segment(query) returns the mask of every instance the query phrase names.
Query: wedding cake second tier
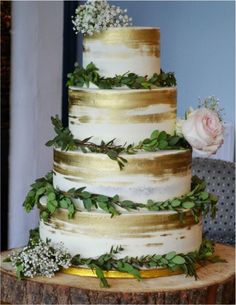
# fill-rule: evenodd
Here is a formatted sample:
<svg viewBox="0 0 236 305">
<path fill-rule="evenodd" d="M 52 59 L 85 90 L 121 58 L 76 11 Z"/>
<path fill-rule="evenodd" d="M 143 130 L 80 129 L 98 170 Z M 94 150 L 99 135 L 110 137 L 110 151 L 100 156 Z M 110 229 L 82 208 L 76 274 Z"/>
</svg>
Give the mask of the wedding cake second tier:
<svg viewBox="0 0 236 305">
<path fill-rule="evenodd" d="M 106 142 L 115 139 L 116 144 L 136 144 L 140 141 L 150 136 L 153 130 L 157 129 L 172 134 L 174 133 L 176 118 L 176 106 L 177 92 L 176 87 L 170 87 L 154 89 L 121 89 L 113 90 L 87 89 L 75 87 L 69 88 L 69 127 L 73 135 L 77 139 L 83 139 L 92 136 L 91 140 L 95 143 L 100 144 L 102 140 Z"/>
</svg>

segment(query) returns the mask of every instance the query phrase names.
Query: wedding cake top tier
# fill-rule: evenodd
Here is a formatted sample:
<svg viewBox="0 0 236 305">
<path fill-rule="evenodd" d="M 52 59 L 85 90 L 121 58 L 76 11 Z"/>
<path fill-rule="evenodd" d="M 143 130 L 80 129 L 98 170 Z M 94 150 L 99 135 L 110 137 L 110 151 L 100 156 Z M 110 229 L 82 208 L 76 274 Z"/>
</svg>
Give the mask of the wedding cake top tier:
<svg viewBox="0 0 236 305">
<path fill-rule="evenodd" d="M 99 69 L 102 75 L 109 77 L 110 76 L 121 75 L 129 71 L 144 77 L 146 75 L 151 76 L 155 73 L 160 74 L 160 28 L 138 27 L 121 27 L 119 28 L 109 28 L 105 31 L 89 36 L 84 37 L 83 42 L 83 65 L 84 67 L 92 61 Z"/>
</svg>

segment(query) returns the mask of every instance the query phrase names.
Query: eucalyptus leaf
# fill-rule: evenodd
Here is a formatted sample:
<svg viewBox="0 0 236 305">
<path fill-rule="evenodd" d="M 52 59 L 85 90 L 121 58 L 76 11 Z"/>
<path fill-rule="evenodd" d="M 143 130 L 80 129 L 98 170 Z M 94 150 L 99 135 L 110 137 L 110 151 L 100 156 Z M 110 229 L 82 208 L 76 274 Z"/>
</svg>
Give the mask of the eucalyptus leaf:
<svg viewBox="0 0 236 305">
<path fill-rule="evenodd" d="M 106 196 L 102 195 L 98 195 L 97 197 L 97 201 L 106 202 L 110 201 L 108 200 L 110 199 Z"/>
<path fill-rule="evenodd" d="M 157 139 L 160 132 L 158 130 L 154 130 L 151 134 L 150 138 L 153 139 Z"/>
<path fill-rule="evenodd" d="M 175 264 L 180 265 L 185 263 L 185 261 L 184 257 L 177 255 L 176 256 L 172 258 L 172 262 Z"/>
<path fill-rule="evenodd" d="M 135 268 L 130 264 L 128 263 L 118 262 L 117 265 L 118 270 L 122 272 L 126 272 L 133 275 L 133 276 L 139 280 L 141 279 L 141 276 L 139 270 Z"/>
<path fill-rule="evenodd" d="M 92 206 L 93 204 L 91 199 L 89 197 L 88 199 L 84 199 L 83 202 L 84 206 L 86 210 L 91 211 Z"/>
<path fill-rule="evenodd" d="M 187 201 L 182 203 L 182 207 L 186 209 L 190 209 L 194 207 L 195 205 L 195 203 L 193 202 Z"/>
<path fill-rule="evenodd" d="M 88 191 L 84 191 L 81 193 L 81 197 L 85 199 L 90 198 L 91 197 L 91 193 L 87 192 Z"/>
<path fill-rule="evenodd" d="M 60 202 L 60 207 L 65 209 L 68 208 L 68 203 L 66 199 L 64 198 L 61 200 L 60 200 L 59 204 Z"/>
<path fill-rule="evenodd" d="M 49 192 L 47 199 L 49 200 L 47 201 L 51 201 L 55 200 L 56 196 L 55 193 L 51 192 L 50 194 Z"/>
<path fill-rule="evenodd" d="M 72 205 L 69 205 L 68 210 L 68 217 L 69 219 L 73 218 L 75 212 L 75 208 L 74 204 L 70 204 Z"/>
<path fill-rule="evenodd" d="M 177 144 L 180 139 L 181 138 L 177 136 L 173 136 L 171 137 L 170 138 L 168 144 L 171 146 L 173 146 Z"/>
<path fill-rule="evenodd" d="M 181 205 L 181 201 L 177 199 L 173 199 L 175 200 L 171 200 L 171 202 L 170 202 L 172 207 L 177 207 Z"/>
<path fill-rule="evenodd" d="M 207 192 L 201 192 L 200 195 L 201 199 L 204 200 L 208 199 L 209 195 L 209 193 Z"/>
<path fill-rule="evenodd" d="M 176 256 L 176 252 L 174 251 L 170 252 L 169 253 L 165 255 L 165 259 L 167 260 L 171 260 L 172 258 Z"/>
<path fill-rule="evenodd" d="M 167 149 L 168 144 L 169 143 L 165 140 L 160 140 L 158 147 L 159 149 L 164 150 L 166 147 Z"/>
</svg>

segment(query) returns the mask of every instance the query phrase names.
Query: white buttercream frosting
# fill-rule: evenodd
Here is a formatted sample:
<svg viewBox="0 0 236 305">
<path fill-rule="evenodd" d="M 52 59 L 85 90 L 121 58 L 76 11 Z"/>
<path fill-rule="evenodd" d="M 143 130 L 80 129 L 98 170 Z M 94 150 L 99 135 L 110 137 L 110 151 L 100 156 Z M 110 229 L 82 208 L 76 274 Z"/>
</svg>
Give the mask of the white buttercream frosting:
<svg viewBox="0 0 236 305">
<path fill-rule="evenodd" d="M 123 170 L 120 170 L 116 161 L 112 160 L 105 154 L 91 153 L 83 153 L 79 151 L 71 152 L 62 152 L 59 150 L 55 150 L 54 161 L 54 172 L 53 181 L 54 187 L 64 191 L 74 188 L 86 187 L 88 191 L 109 196 L 119 195 L 122 200 L 129 199 L 138 202 L 145 202 L 149 199 L 157 201 L 161 201 L 183 195 L 190 191 L 191 183 L 191 153 L 188 151 L 175 150 L 154 152 L 140 152 L 133 155 L 125 154 L 121 155 L 128 161 Z M 173 171 L 171 167 L 172 165 L 177 168 Z"/>
<path fill-rule="evenodd" d="M 117 74 L 121 75 L 127 72 L 131 72 L 143 76 L 147 75 L 151 76 L 155 73 L 160 73 L 160 47 L 159 28 L 131 27 L 133 28 L 110 28 L 103 32 L 92 37 L 84 38 L 83 45 L 83 66 L 85 66 L 91 62 L 93 62 L 99 69 L 103 76 L 114 76 Z"/>
<path fill-rule="evenodd" d="M 113 89 L 103 90 L 92 88 L 88 88 L 70 87 L 69 100 L 70 104 L 69 111 L 69 127 L 73 135 L 77 139 L 83 139 L 92 136 L 92 142 L 99 144 L 102 140 L 107 142 L 115 138 L 118 144 L 126 144 L 138 143 L 151 135 L 153 130 L 165 131 L 170 134 L 174 133 L 176 120 L 176 87 L 152 89 Z"/>
<path fill-rule="evenodd" d="M 202 225 L 201 221 L 190 226 L 185 226 L 177 228 L 159 228 L 158 223 L 149 225 L 145 222 L 145 218 L 148 214 L 152 216 L 156 213 L 161 213 L 164 215 L 171 214 L 171 212 L 151 212 L 143 213 L 139 212 L 139 222 L 133 224 L 133 219 L 138 214 L 134 213 L 127 213 L 119 216 L 115 216 L 113 223 L 110 220 L 110 215 L 96 212 L 80 212 L 90 217 L 91 215 L 91 220 L 87 219 L 86 224 L 83 220 L 76 223 L 71 220 L 63 220 L 53 219 L 48 223 L 40 222 L 40 235 L 43 240 L 50 238 L 53 243 L 62 242 L 72 255 L 80 254 L 83 257 L 96 257 L 110 251 L 112 246 L 122 245 L 124 249 L 119 257 L 129 256 L 134 257 L 144 255 L 161 254 L 165 254 L 171 251 L 175 251 L 178 253 L 187 253 L 193 251 L 198 250 L 202 241 Z M 117 228 L 117 222 L 121 224 Z M 99 216 L 94 217 L 95 214 Z"/>
</svg>

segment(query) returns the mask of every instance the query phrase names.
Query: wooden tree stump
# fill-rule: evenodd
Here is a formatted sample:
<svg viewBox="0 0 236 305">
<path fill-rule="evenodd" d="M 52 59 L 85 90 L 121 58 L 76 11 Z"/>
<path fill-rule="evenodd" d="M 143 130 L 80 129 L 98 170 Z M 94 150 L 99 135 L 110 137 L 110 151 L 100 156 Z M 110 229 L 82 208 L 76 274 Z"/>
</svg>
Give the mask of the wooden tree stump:
<svg viewBox="0 0 236 305">
<path fill-rule="evenodd" d="M 193 278 L 186 278 L 185 275 L 176 275 L 168 277 L 145 279 L 140 282 L 134 279 L 109 279 L 110 288 L 99 288 L 99 281 L 95 278 L 81 277 L 59 273 L 51 279 L 43 277 L 39 277 L 20 281 L 16 278 L 15 273 L 10 263 L 2 262 L 9 252 L 2 253 L 1 274 L 1 279 L 2 283 L 1 296 L 2 302 L 13 304 L 235 304 L 234 299 L 234 247 L 217 244 L 215 248 L 216 254 L 227 260 L 227 263 L 223 263 L 209 264 L 198 269 L 198 274 L 199 278 L 197 281 Z"/>
</svg>

